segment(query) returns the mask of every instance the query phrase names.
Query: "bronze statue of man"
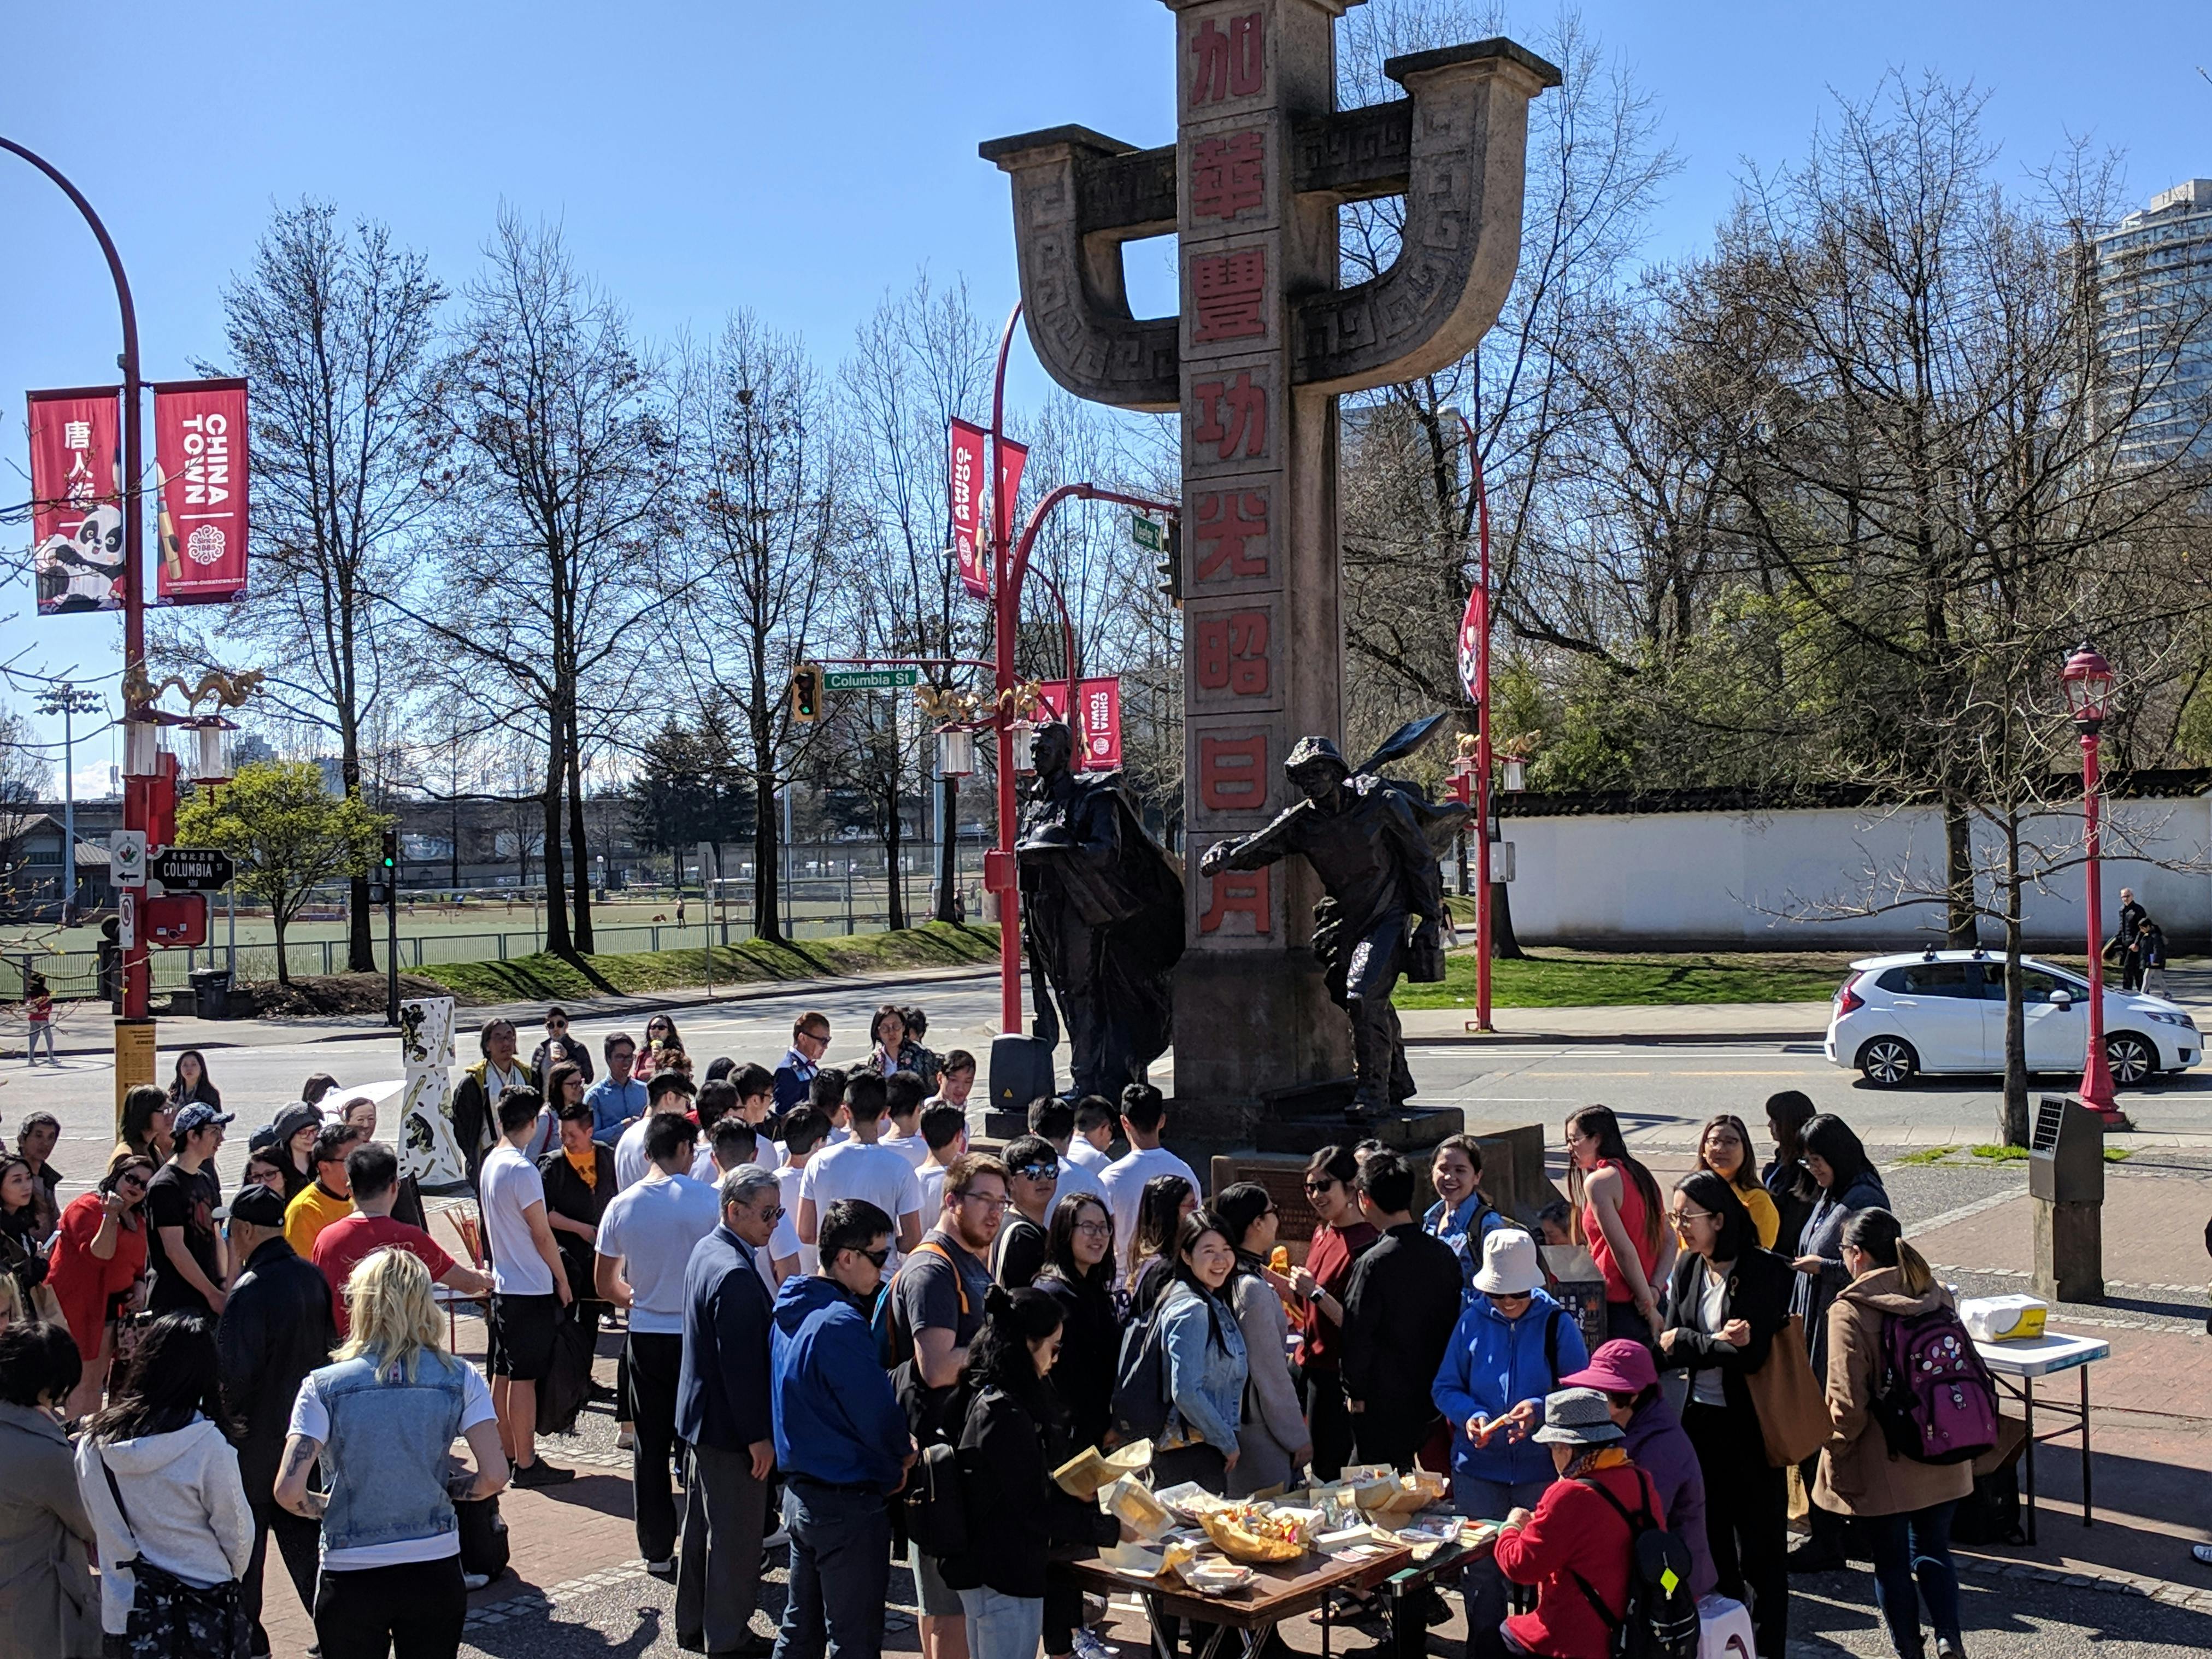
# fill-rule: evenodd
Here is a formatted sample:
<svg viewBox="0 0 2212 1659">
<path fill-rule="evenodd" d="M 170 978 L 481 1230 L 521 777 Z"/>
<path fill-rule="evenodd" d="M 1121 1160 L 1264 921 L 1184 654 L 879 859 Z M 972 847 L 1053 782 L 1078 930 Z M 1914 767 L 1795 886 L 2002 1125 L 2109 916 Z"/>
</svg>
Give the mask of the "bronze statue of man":
<svg viewBox="0 0 2212 1659">
<path fill-rule="evenodd" d="M 1391 995 L 1401 975 L 1431 983 L 1443 977 L 1441 929 L 1445 915 L 1442 880 L 1431 825 L 1456 823 L 1457 812 L 1431 810 L 1409 786 L 1351 769 L 1333 741 L 1307 735 L 1292 748 L 1284 771 L 1304 796 L 1263 829 L 1238 841 L 1217 842 L 1202 856 L 1200 872 L 1258 869 L 1293 853 L 1306 858 L 1327 893 L 1316 908 L 1315 950 L 1322 962 L 1330 997 L 1345 1009 L 1352 1027 L 1357 1089 L 1351 1112 L 1355 1117 L 1388 1115 L 1415 1092 Z"/>
<path fill-rule="evenodd" d="M 1074 740 L 1066 725 L 1052 721 L 1038 726 L 1030 743 L 1034 777 L 1025 789 L 1017 842 L 1024 933 L 1036 981 L 1036 1036 L 1057 1043 L 1054 1000 L 1064 1015 L 1073 1049 L 1071 1068 L 1075 1091 L 1116 1098 L 1126 1084 L 1144 1080 L 1145 1068 L 1171 1043 L 1171 969 L 1184 949 L 1183 893 L 1180 874 L 1145 830 L 1113 773 L 1079 775 L 1072 769 Z"/>
</svg>

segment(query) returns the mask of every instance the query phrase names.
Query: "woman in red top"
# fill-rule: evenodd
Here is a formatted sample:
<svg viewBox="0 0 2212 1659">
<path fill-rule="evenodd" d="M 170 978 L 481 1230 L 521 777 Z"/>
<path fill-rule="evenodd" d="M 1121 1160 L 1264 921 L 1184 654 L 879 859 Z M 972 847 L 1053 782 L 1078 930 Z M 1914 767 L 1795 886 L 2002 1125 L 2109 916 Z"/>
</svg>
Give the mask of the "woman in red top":
<svg viewBox="0 0 2212 1659">
<path fill-rule="evenodd" d="M 1591 1106 L 1570 1115 L 1565 1127 L 1576 1237 L 1588 1248 L 1606 1285 L 1607 1337 L 1632 1339 L 1653 1347 L 1662 1329 L 1661 1292 L 1676 1252 L 1675 1240 L 1661 1224 L 1662 1195 L 1650 1171 L 1628 1153 L 1616 1115 L 1604 1106 Z"/>
<path fill-rule="evenodd" d="M 1304 1340 L 1303 1373 L 1307 1384 L 1308 1422 L 1313 1472 L 1323 1480 L 1335 1480 L 1353 1450 L 1352 1430 L 1341 1386 L 1338 1345 L 1341 1339 L 1342 1299 L 1357 1260 L 1381 1236 L 1358 1211 L 1353 1188 L 1359 1167 L 1352 1147 L 1330 1146 L 1314 1153 L 1303 1183 L 1308 1201 L 1322 1224 L 1310 1240 L 1304 1265 L 1291 1271 L 1292 1287 L 1301 1300 L 1297 1317 Z"/>
<path fill-rule="evenodd" d="M 82 1375 L 64 1414 L 72 1419 L 97 1407 L 112 1352 L 111 1314 L 117 1298 L 132 1293 L 146 1269 L 148 1254 L 143 1205 L 155 1168 L 153 1159 L 132 1153 L 116 1159 L 95 1191 L 81 1195 L 64 1208 L 46 1277 L 83 1361 Z"/>
<path fill-rule="evenodd" d="M 1548 1659 L 1607 1659 L 1612 1628 L 1582 1588 L 1585 1583 L 1617 1622 L 1626 1610 L 1633 1549 L 1630 1528 L 1613 1503 L 1632 1516 L 1641 1509 L 1662 1528 L 1665 1521 L 1653 1482 L 1615 1443 L 1623 1437 L 1602 1392 L 1578 1388 L 1556 1391 L 1545 1399 L 1545 1425 L 1531 1437 L 1549 1446 L 1558 1478 L 1546 1491 L 1534 1511 L 1516 1507 L 1504 1519 L 1493 1558 L 1507 1580 L 1538 1587 L 1534 1609 L 1509 1616 L 1501 1627 L 1507 1653 L 1547 1656 Z"/>
</svg>

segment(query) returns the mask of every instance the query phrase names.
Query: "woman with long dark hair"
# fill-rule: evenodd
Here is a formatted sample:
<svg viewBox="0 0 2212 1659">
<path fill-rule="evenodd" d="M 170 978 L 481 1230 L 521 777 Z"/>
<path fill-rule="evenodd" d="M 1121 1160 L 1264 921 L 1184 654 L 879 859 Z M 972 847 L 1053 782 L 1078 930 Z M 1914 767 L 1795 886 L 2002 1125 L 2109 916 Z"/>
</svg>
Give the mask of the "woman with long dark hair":
<svg viewBox="0 0 2212 1659">
<path fill-rule="evenodd" d="M 1090 1194 L 1072 1194 L 1060 1199 L 1052 1211 L 1045 1262 L 1033 1284 L 1059 1304 L 1062 1316 L 1061 1345 L 1052 1379 L 1068 1414 L 1076 1447 L 1106 1444 L 1110 1433 L 1112 1401 L 1121 1334 L 1113 1286 L 1114 1241 L 1111 1212 L 1103 1200 Z"/>
<path fill-rule="evenodd" d="M 1238 1182 L 1221 1189 L 1212 1203 L 1212 1214 L 1236 1244 L 1236 1260 L 1225 1292 L 1243 1339 L 1248 1364 L 1249 1404 L 1238 1432 L 1239 1460 L 1229 1482 L 1229 1496 L 1243 1497 L 1287 1484 L 1309 1459 L 1312 1449 L 1287 1357 L 1288 1316 L 1267 1264 L 1279 1227 L 1279 1210 L 1265 1188 L 1255 1182 Z"/>
<path fill-rule="evenodd" d="M 130 1638 L 131 1659 L 246 1659 L 251 1626 L 240 1602 L 239 1582 L 250 1563 L 255 1528 L 234 1447 L 222 1425 L 215 1328 L 200 1316 L 173 1312 L 155 1319 L 141 1334 L 129 1366 L 106 1408 L 92 1418 L 75 1454 L 79 1493 L 97 1533 L 102 1573 L 102 1629 L 109 1638 Z M 188 1620 L 164 1619 L 155 1610 L 161 1603 L 194 1608 Z M 147 1604 L 132 1617 L 143 1588 Z"/>
<path fill-rule="evenodd" d="M 74 1419 L 97 1407 L 115 1348 L 116 1319 L 136 1305 L 149 1258 L 143 1203 L 155 1168 L 152 1158 L 127 1152 L 116 1158 L 94 1191 L 79 1195 L 64 1207 L 49 1261 L 48 1280 L 83 1360 L 80 1379 L 70 1396 L 66 1414 Z"/>
<path fill-rule="evenodd" d="M 1780 1226 L 1779 1212 L 1759 1175 L 1748 1131 L 1741 1117 L 1723 1112 L 1710 1117 L 1701 1129 L 1697 1156 L 1698 1167 L 1719 1176 L 1729 1184 L 1753 1224 L 1759 1249 L 1771 1250 L 1775 1246 Z"/>
<path fill-rule="evenodd" d="M 1827 1400 L 1834 1431 L 1820 1455 L 1814 1496 L 1821 1505 L 1859 1519 L 1871 1545 L 1878 1605 L 1899 1659 L 1923 1659 L 1922 1601 L 1936 1632 L 1938 1659 L 1962 1659 L 1957 1575 L 1949 1548 L 1952 1515 L 1974 1484 L 1970 1462 L 1929 1463 L 1897 1454 L 1873 1416 L 1887 1370 L 1885 1328 L 1891 1320 L 1915 1318 L 1954 1304 L 1887 1207 L 1856 1210 L 1844 1225 L 1841 1248 L 1850 1280 L 1829 1308 Z"/>
<path fill-rule="evenodd" d="M 1148 1317 L 1172 1278 L 1176 1243 L 1183 1219 L 1197 1209 L 1197 1197 L 1189 1182 L 1179 1176 L 1164 1175 L 1147 1179 L 1140 1191 L 1137 1220 L 1130 1255 L 1130 1268 L 1123 1288 L 1128 1318 L 1136 1322 Z"/>
<path fill-rule="evenodd" d="M 1358 1158 L 1350 1145 L 1320 1148 L 1310 1159 L 1303 1183 L 1306 1198 L 1320 1223 L 1310 1242 L 1305 1263 L 1291 1273 L 1293 1291 L 1300 1299 L 1298 1316 L 1304 1335 L 1302 1360 L 1314 1472 L 1324 1480 L 1335 1480 L 1353 1451 L 1352 1425 L 1342 1390 L 1340 1355 L 1345 1296 L 1358 1258 L 1380 1237 L 1379 1231 L 1362 1215 L 1356 1199 Z"/>
<path fill-rule="evenodd" d="M 1736 1184 L 1708 1169 L 1696 1171 L 1675 1184 L 1668 1216 L 1682 1249 L 1670 1281 L 1659 1355 L 1661 1369 L 1687 1374 L 1688 1387 L 1680 1417 L 1705 1480 L 1705 1530 L 1718 1589 L 1753 1609 L 1757 1649 L 1763 1659 L 1781 1659 L 1788 1630 L 1787 1492 L 1784 1470 L 1770 1466 L 1748 1377 L 1766 1364 L 1775 1338 L 1785 1332 L 1793 1276 L 1788 1262 L 1757 1243 L 1753 1222 Z"/>
<path fill-rule="evenodd" d="M 1240 1460 L 1239 1428 L 1249 1363 L 1242 1331 L 1225 1298 L 1236 1261 L 1236 1244 L 1218 1220 L 1200 1210 L 1183 1218 L 1176 1237 L 1172 1267 L 1157 1310 L 1167 1365 L 1170 1408 L 1166 1426 L 1157 1440 L 1152 1469 L 1156 1486 L 1170 1486 L 1192 1480 L 1210 1492 L 1222 1492 Z"/>
<path fill-rule="evenodd" d="M 27 1161 L 14 1154 L 0 1153 L 0 1272 L 15 1282 L 26 1312 L 34 1308 L 33 1292 L 47 1278 L 48 1264 L 41 1254 L 37 1200 L 39 1183 Z"/>
<path fill-rule="evenodd" d="M 1588 1248 L 1605 1284 L 1607 1334 L 1654 1345 L 1661 1331 L 1661 1293 L 1675 1254 L 1674 1242 L 1662 1224 L 1662 1194 L 1650 1170 L 1629 1153 L 1617 1118 L 1609 1108 L 1591 1105 L 1570 1115 L 1565 1124 L 1575 1237 Z"/>
<path fill-rule="evenodd" d="M 221 1109 L 221 1094 L 210 1079 L 203 1054 L 198 1049 L 185 1049 L 179 1054 L 167 1098 L 173 1110 L 181 1110 L 184 1106 L 197 1102 Z"/>
<path fill-rule="evenodd" d="M 1113 1543 L 1120 1534 L 1120 1524 L 1092 1504 L 1071 1498 L 1052 1481 L 1049 1473 L 1079 1449 L 1051 1378 L 1062 1347 L 1062 1304 L 1046 1290 L 993 1286 L 986 1297 L 984 1322 L 968 1348 L 959 1382 L 947 1403 L 945 1423 L 957 1449 L 966 1512 L 972 1518 L 969 1552 L 943 1563 L 946 1583 L 960 1595 L 970 1659 L 1034 1659 L 1041 1641 L 1048 1655 L 1066 1655 L 1081 1612 L 1081 1593 L 1055 1595 L 1049 1570 L 1053 1553 Z"/>
<path fill-rule="evenodd" d="M 1765 1105 L 1768 1132 L 1776 1152 L 1762 1170 L 1761 1181 L 1775 1204 L 1779 1219 L 1774 1249 L 1787 1258 L 1795 1258 L 1805 1220 L 1810 1213 L 1811 1201 L 1802 1191 L 1805 1180 L 1802 1131 L 1819 1112 L 1808 1096 L 1792 1089 L 1771 1095 Z"/>
<path fill-rule="evenodd" d="M 173 1154 L 173 1139 L 170 1126 L 175 1112 L 165 1091 L 157 1085 L 149 1084 L 135 1085 L 125 1095 L 117 1154 L 127 1152 L 150 1158 L 157 1167 Z"/>
<path fill-rule="evenodd" d="M 1831 1305 L 1853 1277 L 1844 1259 L 1844 1231 L 1855 1212 L 1889 1206 L 1886 1189 L 1854 1130 L 1839 1116 L 1820 1113 L 1807 1121 L 1802 1133 L 1803 1167 L 1798 1194 L 1809 1206 L 1793 1264 L 1796 1273 L 1790 1310 L 1802 1319 L 1813 1371 L 1826 1387 Z M 1796 1571 L 1833 1571 L 1844 1565 L 1843 1517 L 1815 1499 L 1808 1509 L 1809 1538 L 1790 1553 L 1790 1569 Z M 1817 1455 L 1801 1466 L 1808 1493 L 1813 1491 L 1817 1471 Z"/>
</svg>

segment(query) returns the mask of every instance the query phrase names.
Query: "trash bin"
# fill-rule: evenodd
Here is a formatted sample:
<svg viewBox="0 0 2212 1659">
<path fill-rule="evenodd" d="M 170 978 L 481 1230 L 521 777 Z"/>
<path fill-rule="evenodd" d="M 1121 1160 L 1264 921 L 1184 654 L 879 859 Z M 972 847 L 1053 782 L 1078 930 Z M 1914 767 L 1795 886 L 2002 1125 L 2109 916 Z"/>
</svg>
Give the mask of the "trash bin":
<svg viewBox="0 0 2212 1659">
<path fill-rule="evenodd" d="M 191 971 L 189 979 L 195 999 L 197 1017 L 204 1020 L 222 1020 L 228 1018 L 227 1005 L 232 975 L 227 968 L 211 968 Z"/>
</svg>

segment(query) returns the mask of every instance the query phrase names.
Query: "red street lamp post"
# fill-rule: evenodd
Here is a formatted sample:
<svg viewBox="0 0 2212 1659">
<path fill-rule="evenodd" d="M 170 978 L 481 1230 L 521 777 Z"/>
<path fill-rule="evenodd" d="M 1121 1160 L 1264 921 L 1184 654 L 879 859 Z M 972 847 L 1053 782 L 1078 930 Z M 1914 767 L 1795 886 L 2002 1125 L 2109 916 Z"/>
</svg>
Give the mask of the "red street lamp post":
<svg viewBox="0 0 2212 1659">
<path fill-rule="evenodd" d="M 1489 678 L 1491 633 L 1491 579 L 1489 516 L 1480 452 L 1474 431 L 1463 412 L 1455 410 L 1465 435 L 1477 509 L 1480 565 L 1468 609 L 1474 639 L 1462 645 L 1462 671 L 1476 708 L 1477 727 L 1474 788 L 1479 859 L 1476 874 L 1477 915 L 1477 988 L 1475 1030 L 1492 1032 L 1492 952 L 1491 820 L 1492 744 Z"/>
<path fill-rule="evenodd" d="M 118 252 L 97 213 L 79 190 L 58 168 L 26 147 L 0 137 L 0 148 L 25 160 L 56 184 L 77 209 L 95 237 L 109 268 L 119 306 L 122 349 L 117 361 L 123 377 L 123 513 L 125 585 L 123 689 L 126 733 L 144 717 L 145 700 L 138 690 L 144 684 L 141 403 L 139 343 L 132 296 Z M 123 982 L 122 1014 L 126 1020 L 143 1020 L 147 1014 L 150 966 L 143 923 L 123 946 L 121 963 Z M 150 829 L 145 787 L 125 789 L 125 828 L 143 830 Z"/>
<path fill-rule="evenodd" d="M 2061 681 L 2081 746 L 2085 834 L 2087 933 L 2089 994 L 2087 1048 L 2079 1095 L 2081 1103 L 2113 1127 L 2127 1121 L 2117 1105 L 2105 1042 L 2100 890 L 2100 733 L 2110 710 L 2114 675 L 2106 659 L 2086 640 L 2067 660 Z"/>
<path fill-rule="evenodd" d="M 1080 483 L 1059 486 L 1036 507 L 1017 542 L 1012 536 L 1012 502 L 1000 486 L 1006 475 L 999 453 L 1004 440 L 1004 386 L 1011 344 L 1024 307 L 1017 301 L 1005 325 L 996 359 L 990 432 L 993 451 L 988 475 L 993 481 L 989 528 L 994 621 L 994 704 L 990 720 L 996 731 L 998 844 L 986 854 L 985 884 L 1000 900 L 1001 999 L 1001 1032 L 1017 1035 L 1023 1030 L 1018 890 L 1014 849 L 1017 819 L 1015 728 L 1021 717 L 1015 702 L 1020 684 L 1015 659 L 1020 601 L 1036 538 L 1052 510 L 1066 499 L 1105 501 L 1172 516 L 1180 511 L 1175 505 Z M 1062 623 L 1066 669 L 1073 692 L 1078 653 L 1065 599 L 1053 586 Z"/>
</svg>

